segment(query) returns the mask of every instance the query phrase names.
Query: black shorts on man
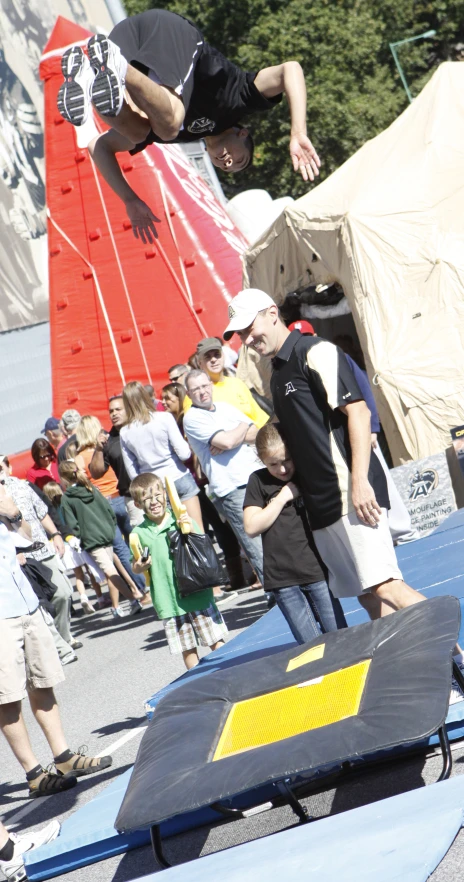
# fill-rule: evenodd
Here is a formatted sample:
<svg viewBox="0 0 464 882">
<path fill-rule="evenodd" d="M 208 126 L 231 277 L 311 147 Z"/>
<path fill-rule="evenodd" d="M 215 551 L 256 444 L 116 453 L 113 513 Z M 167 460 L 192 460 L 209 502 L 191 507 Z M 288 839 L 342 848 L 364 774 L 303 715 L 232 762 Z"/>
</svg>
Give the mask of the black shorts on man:
<svg viewBox="0 0 464 882">
<path fill-rule="evenodd" d="M 161 84 L 175 91 L 182 100 L 186 111 L 183 127 L 173 142 L 197 141 L 203 137 L 222 133 L 227 129 L 239 124 L 244 117 L 253 113 L 267 111 L 280 102 L 282 94 L 267 100 L 254 85 L 255 73 L 243 71 L 205 41 L 201 31 L 186 18 L 166 10 L 151 9 L 121 21 L 110 34 L 110 39 L 117 44 L 127 61 L 147 76 L 151 75 Z M 138 153 L 151 143 L 164 143 L 154 132 L 150 132 L 146 139 L 131 150 L 132 154 Z"/>
</svg>

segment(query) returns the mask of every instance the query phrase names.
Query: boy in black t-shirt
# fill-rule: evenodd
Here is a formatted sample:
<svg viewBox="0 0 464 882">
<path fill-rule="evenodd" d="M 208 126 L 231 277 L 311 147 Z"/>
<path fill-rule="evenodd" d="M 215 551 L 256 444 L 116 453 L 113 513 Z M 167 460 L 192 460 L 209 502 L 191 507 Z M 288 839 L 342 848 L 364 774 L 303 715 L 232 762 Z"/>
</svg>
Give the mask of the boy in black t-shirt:
<svg viewBox="0 0 464 882">
<path fill-rule="evenodd" d="M 312 536 L 300 491 L 293 481 L 295 470 L 278 425 L 267 423 L 258 433 L 256 440 L 257 453 L 267 468 L 253 472 L 249 479 L 244 502 L 244 526 L 247 533 L 252 536 L 262 535 L 264 562 L 264 587 L 266 592 L 275 592 L 275 600 L 285 618 L 296 641 L 302 645 L 320 634 L 316 620 L 323 633 L 347 626 L 340 601 L 333 599 L 329 591 Z"/>
<path fill-rule="evenodd" d="M 195 141 L 204 138 L 211 160 L 215 166 L 227 172 L 239 172 L 252 163 L 253 142 L 248 130 L 240 124 L 243 118 L 253 113 L 271 110 L 286 93 L 290 110 L 291 125 L 289 150 L 293 167 L 307 182 L 319 174 L 320 160 L 306 133 L 306 89 L 303 71 L 298 62 L 290 61 L 260 70 L 257 74 L 243 71 L 206 42 L 198 28 L 182 16 L 163 9 L 150 9 L 117 23 L 109 38 L 97 34 L 89 40 L 86 55 L 80 45 L 73 46 L 64 52 L 61 65 L 65 80 L 58 93 L 58 110 L 66 120 L 77 126 L 85 123 L 92 105 L 112 128 L 92 141 L 89 150 L 103 177 L 125 204 L 136 237 L 150 241 L 157 236 L 155 224 L 158 220 L 143 200 L 138 198 L 123 176 L 115 157 L 116 153 L 128 150 L 134 154 L 152 143 Z"/>
</svg>

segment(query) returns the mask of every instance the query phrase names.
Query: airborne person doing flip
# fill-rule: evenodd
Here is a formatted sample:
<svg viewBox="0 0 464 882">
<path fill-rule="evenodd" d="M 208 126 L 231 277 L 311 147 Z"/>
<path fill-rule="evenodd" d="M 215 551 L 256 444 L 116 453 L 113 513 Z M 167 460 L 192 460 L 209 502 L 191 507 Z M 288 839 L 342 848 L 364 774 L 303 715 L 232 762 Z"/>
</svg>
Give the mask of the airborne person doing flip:
<svg viewBox="0 0 464 882">
<path fill-rule="evenodd" d="M 118 152 L 138 153 L 153 143 L 189 142 L 204 138 L 209 156 L 215 166 L 227 172 L 238 172 L 248 167 L 253 160 L 253 139 L 240 121 L 249 114 L 271 110 L 286 95 L 290 107 L 291 129 L 289 149 L 294 170 L 307 182 L 319 174 L 320 160 L 306 133 L 306 90 L 303 70 L 297 61 L 290 61 L 260 70 L 257 74 L 243 71 L 206 42 L 197 27 L 181 16 L 165 10 L 152 9 L 119 22 L 108 37 L 97 34 L 88 41 L 88 57 L 80 46 L 73 46 L 63 54 L 62 69 L 65 80 L 58 93 L 58 108 L 61 115 L 75 126 L 84 125 L 92 105 L 112 128 L 89 143 L 91 155 L 104 178 L 125 204 L 135 235 L 145 241 L 156 237 L 156 218 L 147 204 L 136 195 L 123 176 L 116 158 Z"/>
</svg>

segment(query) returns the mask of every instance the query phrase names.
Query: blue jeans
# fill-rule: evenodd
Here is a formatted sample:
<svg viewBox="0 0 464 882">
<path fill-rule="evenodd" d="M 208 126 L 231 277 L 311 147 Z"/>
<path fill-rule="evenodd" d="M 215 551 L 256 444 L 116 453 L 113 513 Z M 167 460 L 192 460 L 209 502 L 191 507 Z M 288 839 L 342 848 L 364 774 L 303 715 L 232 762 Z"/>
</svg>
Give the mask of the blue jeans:
<svg viewBox="0 0 464 882">
<path fill-rule="evenodd" d="M 146 593 L 147 589 L 144 574 L 136 574 L 132 571 L 130 555 L 128 546 L 124 540 L 123 536 L 128 538 L 132 529 L 123 497 L 114 497 L 107 499 L 115 514 L 117 523 L 113 545 L 114 551 L 121 562 L 124 568 L 142 593 Z"/>
<path fill-rule="evenodd" d="M 235 534 L 249 561 L 259 578 L 263 583 L 263 554 L 261 537 L 252 538 L 247 535 L 244 529 L 243 522 L 243 503 L 245 495 L 246 487 L 241 487 L 221 498 L 214 497 L 214 505 L 222 516 L 227 520 Z"/>
<path fill-rule="evenodd" d="M 334 631 L 341 627 L 346 627 L 346 621 L 339 601 L 340 610 L 334 605 L 326 581 L 321 581 L 309 584 L 289 586 L 273 591 L 276 603 L 284 616 L 297 643 L 302 644 L 312 640 L 320 635 L 320 630 L 324 633 L 330 631 Z"/>
</svg>

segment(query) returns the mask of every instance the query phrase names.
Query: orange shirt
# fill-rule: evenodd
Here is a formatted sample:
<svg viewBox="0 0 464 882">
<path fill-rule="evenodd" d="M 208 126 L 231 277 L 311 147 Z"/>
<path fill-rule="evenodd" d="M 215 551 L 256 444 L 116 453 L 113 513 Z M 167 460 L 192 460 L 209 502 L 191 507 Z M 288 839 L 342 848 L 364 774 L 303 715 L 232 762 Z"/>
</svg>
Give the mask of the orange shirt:
<svg viewBox="0 0 464 882">
<path fill-rule="evenodd" d="M 75 460 L 77 466 L 83 469 L 90 480 L 100 491 L 105 498 L 120 496 L 117 489 L 117 478 L 113 470 L 110 466 L 102 478 L 94 479 L 91 475 L 88 466 L 93 456 L 94 448 L 87 448 L 76 455 Z"/>
</svg>

